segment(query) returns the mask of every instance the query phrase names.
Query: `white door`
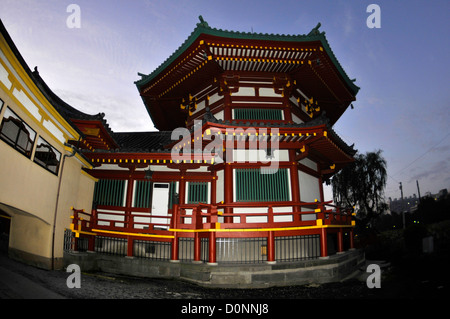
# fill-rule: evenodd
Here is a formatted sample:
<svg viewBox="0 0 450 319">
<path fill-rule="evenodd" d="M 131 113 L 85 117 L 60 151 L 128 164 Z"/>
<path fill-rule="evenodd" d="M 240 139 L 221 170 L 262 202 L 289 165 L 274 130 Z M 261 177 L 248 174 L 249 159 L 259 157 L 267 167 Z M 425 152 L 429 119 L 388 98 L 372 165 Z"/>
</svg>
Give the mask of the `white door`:
<svg viewBox="0 0 450 319">
<path fill-rule="evenodd" d="M 158 216 L 158 217 L 152 217 L 150 222 L 156 224 L 170 224 L 170 218 L 163 218 L 159 217 L 160 216 L 168 216 L 169 191 L 169 183 L 153 183 L 152 200 L 152 208 L 151 212 L 152 216 Z M 155 225 L 154 228 L 168 229 L 170 226 L 162 225 Z"/>
</svg>

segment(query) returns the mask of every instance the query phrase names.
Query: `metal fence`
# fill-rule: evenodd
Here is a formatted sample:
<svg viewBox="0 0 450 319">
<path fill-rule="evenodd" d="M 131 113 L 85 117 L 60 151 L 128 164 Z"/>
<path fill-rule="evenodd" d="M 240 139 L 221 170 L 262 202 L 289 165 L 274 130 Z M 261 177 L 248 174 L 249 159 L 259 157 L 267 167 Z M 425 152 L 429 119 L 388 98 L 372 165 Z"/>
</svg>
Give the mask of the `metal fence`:
<svg viewBox="0 0 450 319">
<path fill-rule="evenodd" d="M 275 261 L 294 261 L 299 260 L 314 259 L 320 257 L 320 239 L 319 235 L 305 235 L 301 236 L 275 237 Z"/>
<path fill-rule="evenodd" d="M 217 255 L 216 253 L 217 262 L 222 263 L 261 263 L 267 261 L 267 238 L 217 238 L 216 243 Z"/>
<path fill-rule="evenodd" d="M 66 252 L 70 252 L 74 250 L 75 249 L 74 244 L 74 234 L 71 230 L 67 229 L 65 229 L 64 236 L 63 246 L 63 250 Z"/>
<path fill-rule="evenodd" d="M 169 242 L 146 241 L 142 240 L 134 240 L 133 245 L 133 254 L 135 257 L 144 258 L 155 260 L 170 260 L 171 256 L 171 243 Z"/>
<path fill-rule="evenodd" d="M 238 263 L 242 264 L 263 263 L 267 261 L 267 238 L 216 238 L 216 259 L 218 263 Z M 320 239 L 319 235 L 305 235 L 301 236 L 297 236 L 275 237 L 275 261 L 288 262 L 301 260 L 314 259 L 320 257 Z M 171 260 L 171 242 L 138 240 L 134 240 L 133 245 L 133 256 L 141 258 L 156 260 Z M 101 236 L 96 236 L 94 248 L 96 253 L 119 256 L 127 256 L 127 239 Z M 189 262 L 194 259 L 194 238 L 181 238 L 179 239 L 179 255 L 178 257 L 180 261 Z M 75 250 L 75 236 L 70 230 L 66 229 L 64 239 L 64 251 L 69 252 Z M 201 238 L 201 261 L 206 262 L 209 260 L 209 238 Z M 88 250 L 88 238 L 81 237 L 77 239 L 77 251 L 83 252 Z"/>
<path fill-rule="evenodd" d="M 69 229 L 65 229 L 63 245 L 63 250 L 67 252 L 74 251 L 75 249 L 75 234 Z M 82 252 L 84 252 L 88 250 L 88 238 L 79 238 L 78 237 L 76 247 L 77 245 L 77 251 Z"/>
<path fill-rule="evenodd" d="M 95 252 L 110 255 L 123 256 L 127 256 L 127 240 L 122 238 L 107 237 L 101 236 L 95 236 Z"/>
<path fill-rule="evenodd" d="M 194 238 L 179 238 L 179 256 L 178 256 L 180 261 L 190 261 L 194 260 Z M 201 238 L 201 255 L 200 257 L 201 261 L 206 262 L 208 261 L 209 253 L 209 242 L 208 238 Z"/>
</svg>

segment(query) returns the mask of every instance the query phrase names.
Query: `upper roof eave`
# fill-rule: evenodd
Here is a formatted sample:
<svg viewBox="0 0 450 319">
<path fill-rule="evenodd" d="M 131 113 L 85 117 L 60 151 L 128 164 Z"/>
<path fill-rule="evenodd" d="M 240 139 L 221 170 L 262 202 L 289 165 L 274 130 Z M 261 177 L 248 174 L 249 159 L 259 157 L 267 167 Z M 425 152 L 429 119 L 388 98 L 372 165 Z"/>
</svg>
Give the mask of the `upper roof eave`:
<svg viewBox="0 0 450 319">
<path fill-rule="evenodd" d="M 354 96 L 357 94 L 360 88 L 354 84 L 355 80 L 351 80 L 343 69 L 333 52 L 325 36 L 325 32 L 320 32 L 319 29 L 321 25 L 320 23 L 307 34 L 292 35 L 243 32 L 224 30 L 210 27 L 207 22 L 206 23 L 200 15 L 200 21 L 194 30 L 184 42 L 176 51 L 151 73 L 147 75 L 139 73 L 142 79 L 135 81 L 135 84 L 139 90 L 159 75 L 184 52 L 203 34 L 227 38 L 250 40 L 282 41 L 289 42 L 307 42 L 320 41 L 324 49 Z"/>
</svg>

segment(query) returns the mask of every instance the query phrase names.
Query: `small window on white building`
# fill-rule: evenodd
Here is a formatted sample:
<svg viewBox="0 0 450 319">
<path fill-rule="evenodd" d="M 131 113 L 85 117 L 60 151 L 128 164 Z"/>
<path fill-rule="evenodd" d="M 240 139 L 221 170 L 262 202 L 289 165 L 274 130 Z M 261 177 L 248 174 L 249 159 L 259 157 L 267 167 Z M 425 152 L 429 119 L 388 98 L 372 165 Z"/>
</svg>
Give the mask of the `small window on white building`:
<svg viewBox="0 0 450 319">
<path fill-rule="evenodd" d="M 38 137 L 38 144 L 35 151 L 34 162 L 45 168 L 54 174 L 58 174 L 61 157 L 61 153 L 52 146 L 41 137 Z"/>
<path fill-rule="evenodd" d="M 8 108 L 6 108 L 4 116 L 2 122 L 0 126 L 0 139 L 4 141 L 21 153 L 30 158 L 31 156 L 33 146 L 36 136 L 36 132 L 32 129 L 19 117 L 11 110 Z"/>
</svg>

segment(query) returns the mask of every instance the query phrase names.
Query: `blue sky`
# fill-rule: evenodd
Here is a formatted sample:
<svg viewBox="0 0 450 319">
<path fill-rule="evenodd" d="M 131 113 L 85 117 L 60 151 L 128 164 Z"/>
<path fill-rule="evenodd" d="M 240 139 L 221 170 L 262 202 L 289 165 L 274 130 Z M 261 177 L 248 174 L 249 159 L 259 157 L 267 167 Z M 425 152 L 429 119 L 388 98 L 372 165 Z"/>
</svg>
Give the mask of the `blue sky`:
<svg viewBox="0 0 450 319">
<path fill-rule="evenodd" d="M 349 109 L 333 128 L 349 144 L 354 144 L 361 153 L 381 149 L 387 162 L 389 177 L 385 196 L 400 197 L 398 183 L 402 182 L 405 197 L 417 193 L 416 180 L 419 180 L 421 195 L 428 191 L 435 193 L 444 188 L 450 188 L 450 142 L 449 115 L 450 97 L 449 82 L 450 66 L 449 23 L 450 2 L 446 0 L 379 1 L 375 0 L 336 0 L 220 1 L 208 0 L 172 1 L 40 0 L 0 0 L 0 17 L 30 68 L 37 66 L 40 74 L 54 92 L 71 105 L 92 115 L 103 111 L 113 131 L 147 131 L 155 130 L 133 83 L 139 78 L 137 72 L 150 73 L 181 45 L 194 29 L 201 14 L 211 27 L 229 30 L 264 33 L 293 34 L 306 34 L 320 21 L 333 51 L 350 78 L 356 78 L 356 84 L 361 87 L 353 110 Z M 366 26 L 367 6 L 372 3 L 378 4 L 381 10 L 381 29 L 371 29 Z M 81 28 L 68 28 L 66 22 L 71 13 L 66 12 L 70 3 L 78 4 L 81 11 Z"/>
</svg>

